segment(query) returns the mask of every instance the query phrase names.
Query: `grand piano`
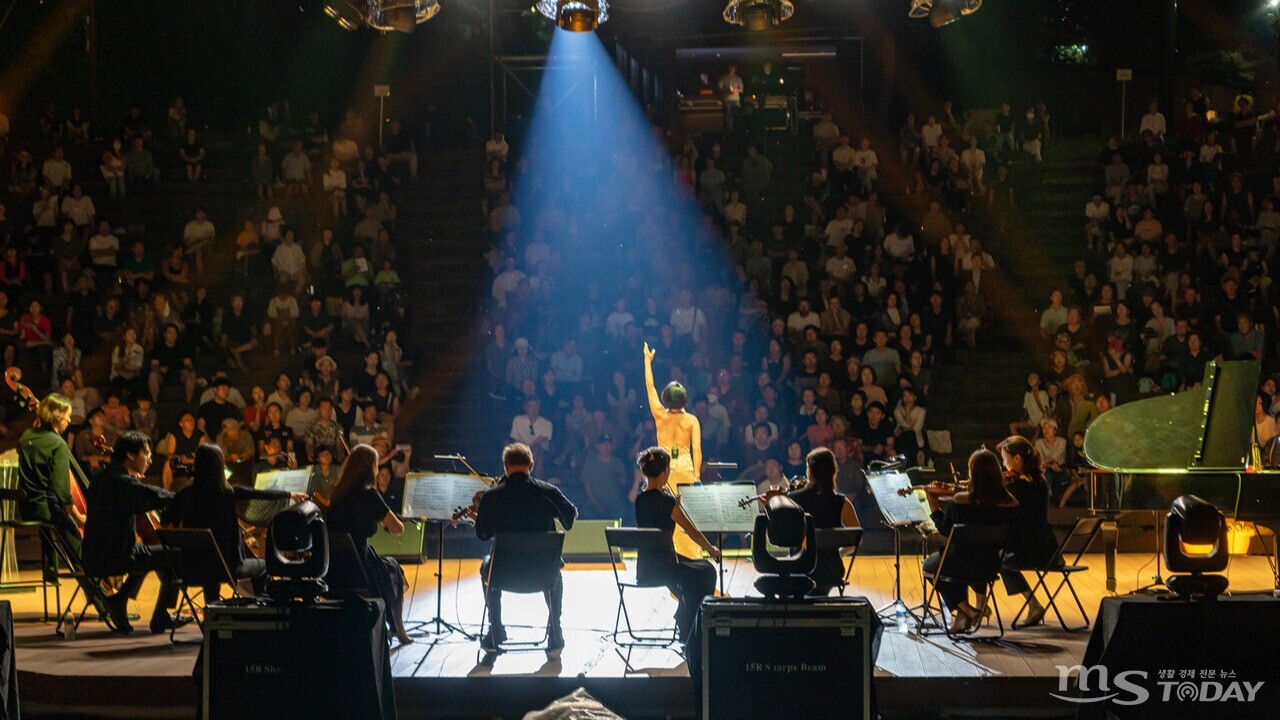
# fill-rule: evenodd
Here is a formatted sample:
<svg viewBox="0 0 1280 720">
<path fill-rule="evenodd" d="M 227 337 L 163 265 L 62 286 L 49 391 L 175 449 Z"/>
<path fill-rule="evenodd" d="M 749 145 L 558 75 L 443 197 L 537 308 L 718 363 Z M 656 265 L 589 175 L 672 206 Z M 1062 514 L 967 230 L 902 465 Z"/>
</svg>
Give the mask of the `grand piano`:
<svg viewBox="0 0 1280 720">
<path fill-rule="evenodd" d="M 1094 468 L 1089 496 L 1090 510 L 1109 519 L 1104 536 L 1107 554 L 1107 589 L 1115 591 L 1114 550 L 1114 520 L 1122 513 L 1132 511 L 1165 511 L 1179 495 L 1192 494 L 1212 503 L 1231 518 L 1272 528 L 1280 527 L 1280 471 L 1260 469 L 1254 451 L 1254 414 L 1260 368 L 1257 361 L 1216 361 L 1208 364 L 1201 387 L 1174 394 L 1141 400 L 1116 407 L 1097 418 L 1086 431 L 1084 447 L 1085 457 Z"/>
</svg>

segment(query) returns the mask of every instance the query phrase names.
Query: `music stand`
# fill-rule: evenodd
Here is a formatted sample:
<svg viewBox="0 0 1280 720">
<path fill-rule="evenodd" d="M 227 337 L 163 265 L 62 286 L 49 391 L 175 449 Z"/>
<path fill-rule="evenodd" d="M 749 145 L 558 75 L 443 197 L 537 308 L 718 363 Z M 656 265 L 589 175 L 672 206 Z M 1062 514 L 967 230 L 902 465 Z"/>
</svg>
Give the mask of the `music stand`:
<svg viewBox="0 0 1280 720">
<path fill-rule="evenodd" d="M 473 641 L 477 636 L 442 618 L 443 582 L 444 532 L 446 524 L 452 524 L 453 515 L 458 507 L 470 506 L 475 493 L 488 487 L 487 479 L 477 473 L 461 455 L 435 455 L 436 460 L 447 460 L 467 468 L 468 474 L 411 473 L 406 479 L 402 510 L 402 516 L 416 518 L 425 522 L 433 522 L 437 528 L 436 548 L 437 567 L 434 573 L 436 581 L 436 610 L 433 619 L 413 622 L 414 629 L 433 635 L 444 636 L 455 633 Z"/>
<path fill-rule="evenodd" d="M 739 502 L 754 493 L 754 486 L 749 484 L 725 483 L 707 485 L 699 484 L 684 486 L 680 496 L 681 505 L 688 516 L 703 533 L 716 533 L 718 545 L 722 546 L 724 534 L 753 532 L 756 512 L 752 507 L 738 507 Z M 725 564 L 722 560 L 718 565 L 719 588 L 722 596 L 727 596 L 725 585 Z"/>
<path fill-rule="evenodd" d="M 894 533 L 894 600 L 876 610 L 878 616 L 885 619 L 895 619 L 900 610 L 908 617 L 919 622 L 921 618 L 916 611 L 923 608 L 923 604 L 908 606 L 903 599 L 901 581 L 902 533 L 906 528 L 914 529 L 922 538 L 926 537 L 925 529 L 930 522 L 928 517 L 913 494 L 904 497 L 897 493 L 901 490 L 913 492 L 910 479 L 904 471 L 887 470 L 876 473 L 868 473 L 867 480 L 877 500 L 877 504 L 886 523 Z"/>
<path fill-rule="evenodd" d="M 1129 594 L 1140 595 L 1165 595 L 1172 594 L 1172 590 L 1167 586 L 1162 575 L 1163 542 L 1161 526 L 1161 514 L 1165 510 L 1153 510 L 1154 522 L 1154 531 L 1156 543 L 1155 553 L 1156 557 L 1156 571 L 1151 583 L 1135 589 Z"/>
</svg>

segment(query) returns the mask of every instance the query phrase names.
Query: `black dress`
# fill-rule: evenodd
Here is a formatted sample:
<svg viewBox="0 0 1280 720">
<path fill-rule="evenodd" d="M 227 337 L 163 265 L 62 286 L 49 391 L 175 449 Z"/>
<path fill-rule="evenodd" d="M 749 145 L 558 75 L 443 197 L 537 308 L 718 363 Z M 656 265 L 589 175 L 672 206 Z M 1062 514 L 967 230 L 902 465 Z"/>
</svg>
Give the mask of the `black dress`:
<svg viewBox="0 0 1280 720">
<path fill-rule="evenodd" d="M 810 486 L 791 494 L 790 498 L 796 502 L 813 520 L 815 528 L 826 529 L 843 527 L 842 513 L 846 498 L 843 494 L 822 492 L 818 488 Z M 812 577 L 816 586 L 812 594 L 819 595 L 826 595 L 844 579 L 845 567 L 838 548 L 817 550 L 816 565 Z"/>
<path fill-rule="evenodd" d="M 676 621 L 681 640 L 685 641 L 695 628 L 702 600 L 714 592 L 716 580 L 715 568 L 710 562 L 679 557 L 672 543 L 663 548 L 643 548 L 638 551 L 636 575 L 638 583 L 645 585 L 664 585 L 676 595 L 678 602 Z M 671 514 L 679 501 L 663 490 L 650 489 L 638 494 L 635 503 L 636 521 L 639 528 L 656 528 L 669 537 L 677 526 Z"/>
<path fill-rule="evenodd" d="M 1043 478 L 1033 480 L 1025 475 L 1008 483 L 1007 490 L 1019 501 L 1019 518 L 1007 550 L 1001 575 L 1007 592 L 1012 595 L 1030 591 L 1030 586 L 1017 568 L 1032 568 L 1061 563 L 1061 559 L 1057 554 L 1059 543 L 1048 521 L 1048 510 L 1050 503 L 1050 487 Z"/>
<path fill-rule="evenodd" d="M 371 593 L 383 599 L 386 605 L 386 622 L 393 632 L 398 632 L 405 580 L 402 570 L 396 560 L 379 556 L 368 544 L 368 540 L 376 533 L 379 525 L 390 511 L 382 495 L 375 488 L 369 487 L 335 499 L 331 505 L 326 519 L 330 532 L 350 534 L 359 556 L 363 558 Z"/>
</svg>

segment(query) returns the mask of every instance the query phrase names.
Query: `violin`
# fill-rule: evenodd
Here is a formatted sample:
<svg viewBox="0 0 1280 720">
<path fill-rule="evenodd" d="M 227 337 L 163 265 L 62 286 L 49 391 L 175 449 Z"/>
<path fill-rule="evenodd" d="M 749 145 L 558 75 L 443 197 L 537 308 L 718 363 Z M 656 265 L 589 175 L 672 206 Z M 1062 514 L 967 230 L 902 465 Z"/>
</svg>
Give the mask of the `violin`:
<svg viewBox="0 0 1280 720">
<path fill-rule="evenodd" d="M 897 494 L 904 497 L 913 494 L 917 487 L 921 488 L 928 494 L 940 497 L 949 497 L 954 495 L 959 492 L 964 492 L 969 490 L 970 484 L 968 480 L 957 480 L 953 482 L 935 481 L 923 486 L 917 486 L 898 490 Z"/>
<path fill-rule="evenodd" d="M 459 523 L 474 524 L 477 517 L 479 503 L 485 491 L 478 491 L 473 497 L 471 505 L 457 507 L 451 517 L 451 523 L 455 525 Z"/>
<path fill-rule="evenodd" d="M 29 388 L 20 382 L 23 374 L 19 368 L 11 366 L 5 369 L 4 374 L 5 383 L 16 396 L 21 404 L 33 413 L 38 411 L 40 402 Z M 84 490 L 73 469 L 69 474 L 69 491 L 73 506 L 80 517 L 85 517 L 87 513 L 87 505 Z M 83 527 L 79 527 L 79 532 L 83 536 Z M 105 438 L 99 439 L 105 444 Z"/>
<path fill-rule="evenodd" d="M 755 502 L 765 503 L 771 498 L 776 496 L 785 495 L 801 490 L 808 486 L 808 479 L 798 478 L 791 478 L 785 488 L 771 490 L 751 497 L 744 498 L 737 503 L 738 508 L 745 508 Z"/>
</svg>

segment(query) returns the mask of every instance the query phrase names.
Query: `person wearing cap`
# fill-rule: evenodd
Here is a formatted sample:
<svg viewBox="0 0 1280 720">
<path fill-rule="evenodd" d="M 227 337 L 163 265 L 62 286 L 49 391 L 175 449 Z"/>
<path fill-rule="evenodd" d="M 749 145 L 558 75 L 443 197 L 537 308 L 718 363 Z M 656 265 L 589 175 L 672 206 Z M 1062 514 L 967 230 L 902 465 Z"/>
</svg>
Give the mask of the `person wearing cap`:
<svg viewBox="0 0 1280 720">
<path fill-rule="evenodd" d="M 237 418 L 228 417 L 221 422 L 221 430 L 216 437 L 215 442 L 223 451 L 227 466 L 233 473 L 232 484 L 252 485 L 255 450 L 254 440 L 250 432 L 244 428 L 242 422 Z"/>
<path fill-rule="evenodd" d="M 584 459 L 582 464 L 581 479 L 590 510 L 594 516 L 603 519 L 624 518 L 628 513 L 628 493 L 632 483 L 622 461 L 614 455 L 614 438 L 608 434 L 601 434 L 595 438 L 594 454 Z"/>
<path fill-rule="evenodd" d="M 644 361 L 646 385 L 650 409 L 655 425 L 658 444 L 667 450 L 671 458 L 670 488 L 678 495 L 682 486 L 697 483 L 702 464 L 702 443 L 700 422 L 697 417 L 685 411 L 689 398 L 684 387 L 678 381 L 666 384 L 660 396 L 656 388 L 652 365 L 656 352 L 646 341 L 644 347 Z M 701 557 L 701 550 L 683 529 L 676 528 L 674 538 L 676 552 L 684 557 L 696 559 Z"/>
</svg>

